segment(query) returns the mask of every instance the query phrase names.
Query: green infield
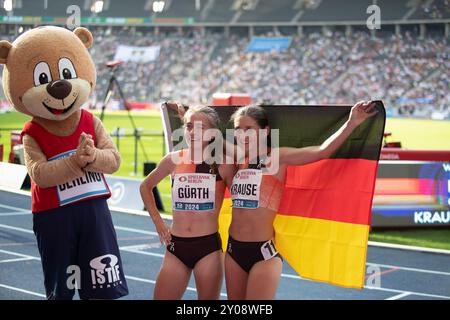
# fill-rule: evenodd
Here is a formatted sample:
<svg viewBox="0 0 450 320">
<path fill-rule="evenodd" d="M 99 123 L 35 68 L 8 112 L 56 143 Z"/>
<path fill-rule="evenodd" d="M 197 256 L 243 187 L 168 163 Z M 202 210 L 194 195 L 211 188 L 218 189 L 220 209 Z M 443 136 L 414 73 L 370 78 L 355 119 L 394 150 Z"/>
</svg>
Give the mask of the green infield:
<svg viewBox="0 0 450 320">
<path fill-rule="evenodd" d="M 137 128 L 142 128 L 147 136 L 142 137 L 142 144 L 145 150 L 147 157 L 147 161 L 158 163 L 163 155 L 163 139 L 162 122 L 158 112 L 133 112 L 132 116 Z M 114 175 L 143 179 L 143 164 L 146 160 L 140 143 L 138 143 L 138 156 L 137 175 L 134 174 L 135 168 L 134 164 L 135 144 L 135 140 L 133 136 L 129 137 L 128 136 L 117 139 L 115 136 L 112 140 L 117 144 L 122 157 L 122 163 L 120 168 Z M 7 161 L 10 150 L 10 133 L 11 129 L 19 129 L 23 127 L 24 123 L 31 118 L 27 116 L 16 112 L 0 113 L 0 129 L 1 137 L 0 141 L 4 146 L 3 161 Z M 103 122 L 108 132 L 112 133 L 117 128 L 123 128 L 126 135 L 132 135 L 133 131 L 131 122 L 127 113 L 119 111 L 105 113 Z M 168 177 L 162 181 L 158 187 L 166 210 L 170 211 L 170 178 Z M 94 113 L 99 116 L 98 112 Z"/>
<path fill-rule="evenodd" d="M 394 230 L 377 230 L 372 232 L 369 237 L 370 241 L 384 242 L 391 243 L 414 246 L 450 250 L 450 228 L 435 228 L 433 229 L 416 229 Z"/>
</svg>

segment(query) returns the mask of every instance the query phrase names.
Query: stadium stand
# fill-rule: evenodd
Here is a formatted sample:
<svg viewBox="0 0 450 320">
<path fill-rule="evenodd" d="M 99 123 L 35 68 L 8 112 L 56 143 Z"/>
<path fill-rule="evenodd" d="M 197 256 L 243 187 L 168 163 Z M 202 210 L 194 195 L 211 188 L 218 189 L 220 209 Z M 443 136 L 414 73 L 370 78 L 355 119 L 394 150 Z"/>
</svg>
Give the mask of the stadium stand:
<svg viewBox="0 0 450 320">
<path fill-rule="evenodd" d="M 132 101 L 157 103 L 169 98 L 192 104 L 209 104 L 214 92 L 249 92 L 256 103 L 296 104 L 349 103 L 368 98 L 384 100 L 390 116 L 406 116 L 433 118 L 437 112 L 441 118 L 450 118 L 450 80 L 448 76 L 450 48 L 448 33 L 444 32 L 445 24 L 434 24 L 432 20 L 449 18 L 449 0 L 420 1 L 416 0 L 376 1 L 382 10 L 382 20 L 426 19 L 428 33 L 422 34 L 419 24 L 402 24 L 399 33 L 392 24 L 373 34 L 364 26 L 353 26 L 350 33 L 345 26 L 333 26 L 329 21 L 353 21 L 367 18 L 365 11 L 373 0 L 342 0 L 337 7 L 334 0 L 256 0 L 254 7 L 244 7 L 236 1 L 206 0 L 198 11 L 193 1 L 167 1 L 167 7 L 161 14 L 150 13 L 152 1 L 135 0 L 126 1 L 108 0 L 100 17 L 133 17 L 180 18 L 193 17 L 195 21 L 212 22 L 215 26 L 204 29 L 196 25 L 185 25 L 178 28 L 170 24 L 156 28 L 152 26 L 89 26 L 95 36 L 95 44 L 91 51 L 98 70 L 97 88 L 91 104 L 99 106 L 107 87 L 110 74 L 105 64 L 114 58 L 118 45 L 144 46 L 160 46 L 160 55 L 156 61 L 147 63 L 129 62 L 120 67 L 117 75 L 127 98 Z M 252 29 L 255 35 L 269 37 L 284 35 L 293 37 L 290 46 L 286 51 L 252 52 L 246 51 L 252 35 L 245 23 L 260 23 Z M 14 8 L 13 15 L 40 15 L 62 17 L 71 1 L 49 0 L 46 10 L 40 1 L 22 0 L 20 8 Z M 19 32 L 25 32 L 32 25 L 0 24 L 0 38 L 12 41 Z M 293 21 L 306 24 L 300 33 L 295 24 L 290 26 L 282 23 Z M 89 6 L 80 6 L 83 15 L 90 15 Z M 308 27 L 307 22 L 319 23 L 316 27 Z M 320 27 L 321 20 L 327 28 Z M 282 22 L 280 26 L 270 22 Z M 0 96 L 3 106 L 5 98 Z M 267 26 L 259 25 L 267 21 Z M 0 15 L 5 14 L 1 8 Z"/>
</svg>

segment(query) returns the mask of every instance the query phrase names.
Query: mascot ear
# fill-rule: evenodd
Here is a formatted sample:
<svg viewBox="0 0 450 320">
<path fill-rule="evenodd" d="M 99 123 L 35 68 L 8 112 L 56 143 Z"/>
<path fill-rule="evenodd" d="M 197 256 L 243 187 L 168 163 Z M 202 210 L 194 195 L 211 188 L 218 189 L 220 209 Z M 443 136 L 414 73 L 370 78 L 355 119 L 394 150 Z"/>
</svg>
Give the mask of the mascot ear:
<svg viewBox="0 0 450 320">
<path fill-rule="evenodd" d="M 77 27 L 73 32 L 82 42 L 87 49 L 88 49 L 92 46 L 93 42 L 93 37 L 90 31 L 87 29 L 83 27 Z"/>
<path fill-rule="evenodd" d="M 7 62 L 7 58 L 11 48 L 12 48 L 12 44 L 7 41 L 4 40 L 0 41 L 0 64 L 6 64 Z"/>
</svg>

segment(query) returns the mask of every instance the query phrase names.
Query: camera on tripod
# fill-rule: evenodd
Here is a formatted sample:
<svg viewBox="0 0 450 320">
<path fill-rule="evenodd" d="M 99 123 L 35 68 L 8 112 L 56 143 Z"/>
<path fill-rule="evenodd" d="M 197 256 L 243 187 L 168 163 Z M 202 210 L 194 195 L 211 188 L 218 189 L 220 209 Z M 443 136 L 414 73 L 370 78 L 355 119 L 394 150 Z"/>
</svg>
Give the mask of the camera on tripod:
<svg viewBox="0 0 450 320">
<path fill-rule="evenodd" d="M 110 61 L 106 63 L 106 66 L 109 68 L 114 69 L 118 67 L 124 63 L 124 61 L 120 60 L 112 60 L 114 61 Z"/>
</svg>

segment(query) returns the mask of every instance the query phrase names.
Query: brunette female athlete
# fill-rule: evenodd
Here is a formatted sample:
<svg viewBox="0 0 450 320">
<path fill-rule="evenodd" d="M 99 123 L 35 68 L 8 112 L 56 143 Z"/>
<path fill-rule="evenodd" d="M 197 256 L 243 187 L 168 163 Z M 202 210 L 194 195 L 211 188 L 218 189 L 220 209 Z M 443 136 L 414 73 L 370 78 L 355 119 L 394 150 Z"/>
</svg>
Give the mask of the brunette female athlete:
<svg viewBox="0 0 450 320">
<path fill-rule="evenodd" d="M 336 132 L 320 145 L 300 148 L 292 148 L 282 147 L 277 149 L 268 147 L 267 156 L 262 152 L 258 135 L 256 143 L 250 141 L 245 133 L 250 129 L 255 130 L 264 130 L 262 137 L 267 140 L 269 136 L 269 125 L 267 116 L 263 108 L 255 106 L 249 106 L 238 109 L 232 116 L 237 140 L 241 142 L 245 150 L 244 162 L 236 164 L 236 170 L 230 190 L 233 205 L 227 252 L 225 259 L 225 273 L 228 299 L 274 299 L 282 268 L 282 259 L 275 247 L 273 222 L 281 200 L 287 165 L 301 165 L 314 162 L 329 157 L 338 149 L 356 127 L 368 118 L 378 112 L 373 110 L 376 104 L 369 102 L 362 101 L 355 104 L 352 108 L 347 122 Z M 274 164 L 278 160 L 278 170 L 266 173 L 264 169 Z M 251 159 L 252 153 L 256 159 Z M 262 141 L 265 146 L 267 141 Z"/>
</svg>

